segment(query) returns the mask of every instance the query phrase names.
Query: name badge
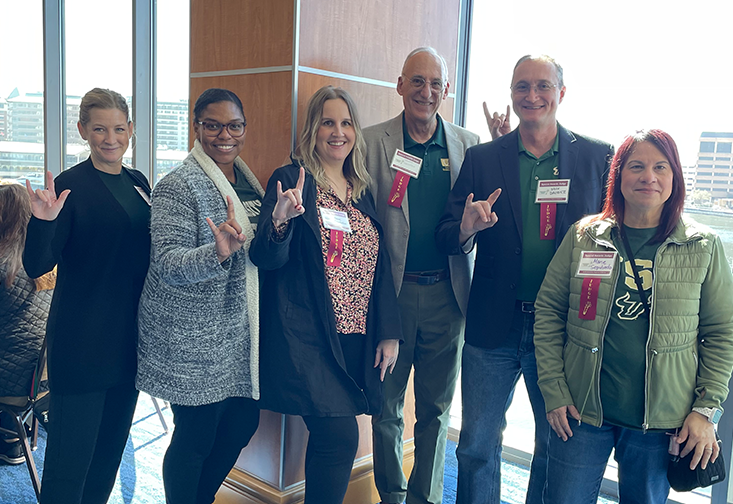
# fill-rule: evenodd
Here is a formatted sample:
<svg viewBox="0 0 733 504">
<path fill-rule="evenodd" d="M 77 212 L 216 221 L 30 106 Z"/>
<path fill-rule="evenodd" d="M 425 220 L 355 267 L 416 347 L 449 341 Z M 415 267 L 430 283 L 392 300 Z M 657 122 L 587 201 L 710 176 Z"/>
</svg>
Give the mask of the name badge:
<svg viewBox="0 0 733 504">
<path fill-rule="evenodd" d="M 391 167 L 399 172 L 404 173 L 414 178 L 418 178 L 421 168 L 423 160 L 397 148 L 392 160 Z"/>
<path fill-rule="evenodd" d="M 592 251 L 582 251 L 576 277 L 595 277 L 608 278 L 612 276 L 613 268 L 617 260 L 618 252 Z"/>
<path fill-rule="evenodd" d="M 320 207 L 319 209 L 324 227 L 327 229 L 351 233 L 352 232 L 349 221 L 348 216 L 346 212 Z"/>
<path fill-rule="evenodd" d="M 537 187 L 535 203 L 567 203 L 569 198 L 569 193 L 570 179 L 556 179 L 551 180 L 540 180 Z"/>
<path fill-rule="evenodd" d="M 149 196 L 142 188 L 138 186 L 134 186 L 137 191 L 139 194 L 150 207 L 151 205 L 151 201 Z"/>
</svg>

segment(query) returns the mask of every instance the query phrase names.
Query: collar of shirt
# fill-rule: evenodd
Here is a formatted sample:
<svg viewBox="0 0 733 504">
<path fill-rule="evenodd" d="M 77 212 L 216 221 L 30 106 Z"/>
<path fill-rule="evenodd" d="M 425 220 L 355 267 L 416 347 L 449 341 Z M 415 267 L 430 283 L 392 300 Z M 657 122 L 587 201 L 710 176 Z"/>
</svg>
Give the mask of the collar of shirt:
<svg viewBox="0 0 733 504">
<path fill-rule="evenodd" d="M 403 127 L 403 137 L 404 149 L 406 150 L 417 145 L 422 145 L 428 148 L 433 145 L 436 145 L 443 148 L 447 148 L 447 146 L 444 129 L 442 122 L 442 118 L 438 115 L 436 115 L 437 124 L 435 132 L 428 142 L 424 144 L 420 144 L 411 138 L 407 129 L 403 112 L 403 119 L 402 123 Z"/>
<path fill-rule="evenodd" d="M 330 185 L 329 185 L 327 189 L 317 185 L 317 195 L 325 199 L 322 205 L 328 208 L 341 207 L 341 208 L 346 207 L 347 208 L 351 206 L 351 200 L 353 189 L 351 183 L 347 181 L 346 204 L 341 200 Z M 330 205 L 325 204 L 330 202 Z"/>
<path fill-rule="evenodd" d="M 522 142 L 521 135 L 518 135 L 518 151 L 521 155 L 523 153 L 528 156 L 539 161 L 543 160 L 558 153 L 559 151 L 559 131 L 558 131 L 551 149 L 546 152 L 538 158 L 533 154 L 526 149 Z"/>
</svg>

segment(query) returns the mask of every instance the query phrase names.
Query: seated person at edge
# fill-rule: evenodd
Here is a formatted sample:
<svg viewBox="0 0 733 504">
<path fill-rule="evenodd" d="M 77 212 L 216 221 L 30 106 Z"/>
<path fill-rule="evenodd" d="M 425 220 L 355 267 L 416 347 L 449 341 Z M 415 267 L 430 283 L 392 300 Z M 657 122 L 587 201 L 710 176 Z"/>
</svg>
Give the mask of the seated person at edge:
<svg viewBox="0 0 733 504">
<path fill-rule="evenodd" d="M 378 414 L 382 399 L 382 382 L 387 371 L 392 371 L 398 355 L 401 329 L 389 259 L 368 186 L 370 178 L 365 167 L 365 146 L 352 97 L 343 89 L 325 86 L 309 99 L 304 125 L 292 164 L 275 170 L 267 186 L 259 226 L 249 254 L 264 276 L 262 295 L 261 407 L 287 414 L 302 416 L 310 433 L 305 460 L 305 504 L 341 504 L 346 493 L 359 440 L 357 414 Z"/>
<path fill-rule="evenodd" d="M 137 387 L 153 396 L 169 401 L 174 415 L 175 428 L 163 462 L 163 478 L 167 504 L 211 504 L 221 484 L 258 427 L 259 409 L 255 401 L 259 396 L 258 360 L 259 346 L 259 307 L 258 274 L 247 253 L 254 229 L 248 210 L 258 209 L 264 190 L 240 156 L 245 142 L 246 121 L 240 99 L 230 90 L 213 88 L 204 91 L 196 101 L 193 112 L 194 147 L 187 158 L 157 184 L 152 194 L 151 228 L 152 250 L 150 267 L 140 301 Z"/>
<path fill-rule="evenodd" d="M 720 450 L 713 427 L 719 418 L 733 364 L 733 277 L 720 240 L 711 230 L 682 215 L 686 187 L 675 142 L 666 132 L 648 129 L 626 138 L 613 158 L 603 212 L 583 219 L 570 228 L 549 266 L 536 301 L 535 346 L 540 388 L 546 405 L 547 417 L 554 432 L 550 434 L 547 480 L 543 496 L 544 504 L 595 504 L 608 458 L 613 448 L 618 466 L 620 503 L 661 504 L 667 502 L 670 434 L 679 431 L 673 442 L 684 443 L 680 456 L 694 452 L 689 468 L 704 467 L 717 458 Z M 589 252 L 604 252 L 608 257 L 593 260 Z"/>
<path fill-rule="evenodd" d="M 0 179 L 0 394 L 1 402 L 6 402 L 8 398 L 28 398 L 45 335 L 46 324 L 57 272 L 52 271 L 35 280 L 29 278 L 22 266 L 22 256 L 25 244 L 26 228 L 31 215 L 30 201 L 25 188 L 18 184 Z M 10 464 L 22 464 L 25 460 L 20 440 L 17 436 L 0 434 L 0 461 Z M 12 430 L 16 429 L 13 417 L 5 411 L 0 411 L 0 427 Z"/>
</svg>

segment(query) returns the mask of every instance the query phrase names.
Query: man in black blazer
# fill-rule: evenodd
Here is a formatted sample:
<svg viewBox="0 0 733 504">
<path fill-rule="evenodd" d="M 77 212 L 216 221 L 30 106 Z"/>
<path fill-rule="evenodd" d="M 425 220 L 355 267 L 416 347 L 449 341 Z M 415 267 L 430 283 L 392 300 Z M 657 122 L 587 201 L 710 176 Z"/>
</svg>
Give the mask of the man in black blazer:
<svg viewBox="0 0 733 504">
<path fill-rule="evenodd" d="M 516 382 L 523 373 L 535 419 L 535 447 L 526 504 L 540 504 L 547 463 L 547 442 L 549 431 L 543 399 L 537 384 L 537 374 L 533 343 L 534 301 L 548 264 L 570 225 L 582 217 L 600 211 L 606 174 L 614 149 L 608 144 L 575 134 L 556 123 L 556 112 L 565 95 L 562 68 L 549 56 L 524 56 L 515 66 L 511 89 L 513 108 L 520 121 L 517 129 L 489 143 L 472 147 L 467 151 L 460 174 L 449 196 L 445 211 L 435 231 L 439 249 L 450 254 L 467 254 L 476 246 L 476 261 L 468 305 L 462 373 L 462 428 L 458 450 L 458 504 L 500 503 L 500 466 L 505 413 L 511 403 Z"/>
</svg>

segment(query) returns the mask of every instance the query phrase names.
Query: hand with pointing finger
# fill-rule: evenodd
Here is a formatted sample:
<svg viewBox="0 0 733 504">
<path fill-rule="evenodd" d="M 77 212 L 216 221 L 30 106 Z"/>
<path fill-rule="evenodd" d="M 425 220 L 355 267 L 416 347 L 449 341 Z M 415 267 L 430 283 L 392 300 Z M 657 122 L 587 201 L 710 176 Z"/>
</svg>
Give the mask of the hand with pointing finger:
<svg viewBox="0 0 733 504">
<path fill-rule="evenodd" d="M 242 232 L 242 228 L 236 220 L 232 198 L 227 195 L 227 220 L 217 227 L 210 218 L 206 217 L 206 221 L 211 229 L 215 238 L 215 242 L 217 257 L 221 264 L 234 253 L 240 249 L 246 240 L 245 236 Z"/>
<path fill-rule="evenodd" d="M 498 217 L 496 213 L 492 211 L 492 207 L 502 192 L 500 188 L 489 195 L 486 201 L 473 201 L 474 193 L 469 194 L 466 200 L 460 226 L 459 239 L 462 245 L 472 236 L 478 232 L 494 226 L 498 221 Z"/>
<path fill-rule="evenodd" d="M 302 195 L 305 179 L 305 169 L 300 167 L 299 177 L 295 187 L 283 192 L 281 182 L 277 181 L 277 202 L 272 213 L 272 219 L 275 226 L 279 226 L 293 218 L 301 215 L 306 211 L 303 206 Z"/>
<path fill-rule="evenodd" d="M 508 104 L 506 114 L 499 115 L 497 111 L 492 115 L 489 111 L 486 102 L 483 102 L 483 109 L 486 120 L 492 139 L 493 140 L 499 137 L 507 134 L 511 132 L 510 117 L 510 107 Z"/>
<path fill-rule="evenodd" d="M 55 220 L 58 216 L 64 205 L 67 198 L 71 191 L 69 189 L 63 190 L 57 199 L 53 176 L 50 171 L 46 171 L 46 189 L 38 189 L 34 191 L 31 187 L 30 182 L 26 179 L 26 187 L 31 203 L 31 209 L 33 216 L 40 220 L 51 221 Z"/>
</svg>

